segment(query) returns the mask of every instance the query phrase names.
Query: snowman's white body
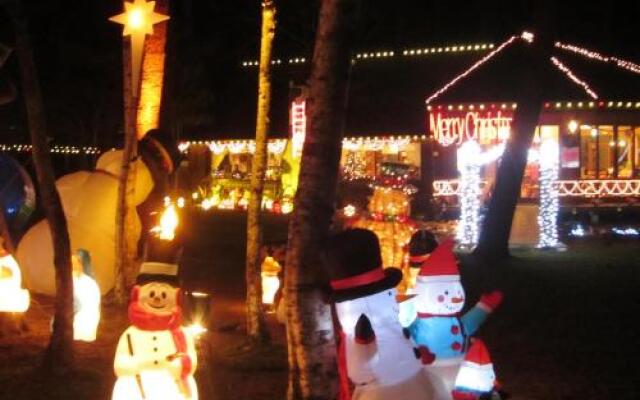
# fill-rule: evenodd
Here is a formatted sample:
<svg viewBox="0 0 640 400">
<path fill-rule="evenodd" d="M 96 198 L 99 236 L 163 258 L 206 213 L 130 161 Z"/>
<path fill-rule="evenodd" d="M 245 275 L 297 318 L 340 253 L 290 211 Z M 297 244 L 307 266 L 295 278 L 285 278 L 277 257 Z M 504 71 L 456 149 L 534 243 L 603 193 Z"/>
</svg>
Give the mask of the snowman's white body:
<svg viewBox="0 0 640 400">
<path fill-rule="evenodd" d="M 100 310 L 101 299 L 100 290 L 95 280 L 86 274 L 82 273 L 73 277 L 74 293 L 74 305 L 77 309 L 74 315 L 74 340 L 85 341 L 91 342 L 95 341 L 97 329 L 100 320 L 101 308 Z"/>
<path fill-rule="evenodd" d="M 192 396 L 187 398 L 181 386 L 181 377 L 182 365 L 179 358 L 168 362 L 167 357 L 176 354 L 176 348 L 171 331 L 167 330 L 157 331 L 147 331 L 131 326 L 121 335 L 117 348 L 114 365 L 116 374 L 118 378 L 114 387 L 112 400 L 198 400 L 197 386 L 192 374 L 186 379 Z M 182 328 L 184 333 L 187 344 L 187 354 L 190 358 L 192 363 L 191 371 L 195 371 L 197 359 L 194 338 Z"/>
<path fill-rule="evenodd" d="M 363 400 L 393 399 L 398 400 L 417 400 L 432 399 L 430 384 L 421 371 L 421 365 L 415 356 L 412 343 L 403 333 L 398 317 L 398 308 L 395 289 L 389 289 L 372 295 L 336 303 L 336 311 L 345 338 L 347 371 L 350 379 L 356 385 L 352 399 Z M 355 339 L 355 327 L 359 318 L 363 314 L 368 318 L 375 334 L 375 340 L 369 344 L 360 344 Z"/>
</svg>

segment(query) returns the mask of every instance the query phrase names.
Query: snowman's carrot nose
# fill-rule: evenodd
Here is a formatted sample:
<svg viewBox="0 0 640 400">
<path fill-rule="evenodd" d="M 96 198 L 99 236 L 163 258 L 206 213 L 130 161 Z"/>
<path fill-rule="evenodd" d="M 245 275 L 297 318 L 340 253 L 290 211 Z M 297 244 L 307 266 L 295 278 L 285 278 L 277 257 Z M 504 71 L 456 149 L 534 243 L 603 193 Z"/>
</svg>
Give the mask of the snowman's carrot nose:
<svg viewBox="0 0 640 400">
<path fill-rule="evenodd" d="M 459 297 L 452 297 L 451 299 L 451 303 L 459 303 L 463 302 L 463 298 Z"/>
</svg>

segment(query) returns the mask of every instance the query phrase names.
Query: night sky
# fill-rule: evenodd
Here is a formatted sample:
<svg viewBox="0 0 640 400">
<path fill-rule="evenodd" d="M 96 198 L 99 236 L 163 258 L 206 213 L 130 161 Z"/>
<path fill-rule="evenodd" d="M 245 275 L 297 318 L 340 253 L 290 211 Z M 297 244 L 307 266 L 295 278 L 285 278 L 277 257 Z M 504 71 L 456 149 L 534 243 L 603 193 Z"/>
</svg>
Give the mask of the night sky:
<svg viewBox="0 0 640 400">
<path fill-rule="evenodd" d="M 544 19 L 545 33 L 549 36 L 640 62 L 639 30 L 640 2 L 616 1 L 563 2 L 555 1 L 391 1 L 371 0 L 362 2 L 361 17 L 356 51 L 465 43 L 490 42 L 498 43 L 510 34 L 540 25 L 537 20 Z M 104 147 L 116 144 L 121 135 L 121 52 L 120 26 L 107 21 L 108 17 L 121 12 L 121 1 L 103 0 L 78 1 L 39 0 L 25 2 L 28 8 L 35 54 L 45 99 L 50 134 L 56 143 L 93 144 Z M 233 128 L 221 122 L 231 111 L 248 120 L 254 120 L 254 101 L 228 101 L 239 94 L 237 88 L 248 77 L 241 67 L 242 60 L 257 58 L 259 44 L 260 8 L 258 0 L 173 0 L 168 51 L 167 88 L 171 101 L 163 113 L 163 128 L 188 136 L 190 129 L 214 137 Z M 309 56 L 312 52 L 319 1 L 280 0 L 274 57 Z M 22 100 L 18 98 L 12 105 L 0 107 L 0 143 L 28 143 Z M 0 41 L 8 45 L 13 43 L 10 19 L 0 9 Z M 17 63 L 13 56 L 4 68 L 4 75 L 17 82 Z"/>
</svg>

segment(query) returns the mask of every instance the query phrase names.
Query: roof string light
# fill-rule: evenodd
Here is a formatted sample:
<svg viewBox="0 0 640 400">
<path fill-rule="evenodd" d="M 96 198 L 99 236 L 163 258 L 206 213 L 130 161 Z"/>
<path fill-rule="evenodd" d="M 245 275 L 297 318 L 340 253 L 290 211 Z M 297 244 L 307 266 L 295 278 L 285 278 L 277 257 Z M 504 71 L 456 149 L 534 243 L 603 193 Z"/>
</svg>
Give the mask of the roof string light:
<svg viewBox="0 0 640 400">
<path fill-rule="evenodd" d="M 583 88 L 588 95 L 594 99 L 598 99 L 598 96 L 585 81 L 582 80 L 575 75 L 572 70 L 565 65 L 556 57 L 552 55 L 551 59 L 552 63 L 561 71 L 571 80 L 575 83 Z"/>
<path fill-rule="evenodd" d="M 584 57 L 602 62 L 615 64 L 618 67 L 640 75 L 640 65 L 629 61 L 610 56 L 604 55 L 598 52 L 577 46 L 560 42 L 556 42 L 554 47 L 570 52 L 581 55 Z"/>
</svg>

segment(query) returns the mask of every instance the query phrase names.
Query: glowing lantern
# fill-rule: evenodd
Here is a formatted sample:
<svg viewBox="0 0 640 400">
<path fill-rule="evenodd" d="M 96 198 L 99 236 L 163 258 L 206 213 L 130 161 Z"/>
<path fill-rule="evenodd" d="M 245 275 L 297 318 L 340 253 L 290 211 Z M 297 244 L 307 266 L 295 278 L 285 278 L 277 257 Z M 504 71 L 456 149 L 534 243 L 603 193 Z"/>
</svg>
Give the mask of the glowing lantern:
<svg viewBox="0 0 640 400">
<path fill-rule="evenodd" d="M 576 133 L 576 132 L 578 128 L 578 122 L 574 120 L 571 120 L 568 125 L 569 132 L 573 134 Z"/>
<path fill-rule="evenodd" d="M 95 341 L 97 329 L 100 319 L 100 311 L 101 299 L 100 290 L 94 278 L 89 254 L 86 250 L 80 249 L 72 258 L 73 269 L 74 305 L 74 340 L 91 342 Z"/>
<path fill-rule="evenodd" d="M 29 308 L 30 300 L 30 296 L 29 291 L 21 288 L 21 271 L 15 259 L 9 254 L 4 252 L 4 248 L 0 247 L 0 312 L 7 312 L 20 313 L 24 312 Z"/>
<path fill-rule="evenodd" d="M 262 294 L 262 303 L 268 306 L 270 312 L 274 311 L 275 296 L 280 286 L 280 280 L 278 276 L 282 268 L 276 260 L 270 256 L 266 256 L 261 266 Z"/>
<path fill-rule="evenodd" d="M 283 199 L 280 209 L 283 215 L 284 214 L 288 214 L 292 212 L 294 207 L 293 202 L 289 199 Z"/>
<path fill-rule="evenodd" d="M 165 240 L 170 241 L 174 239 L 175 235 L 175 231 L 178 225 L 179 221 L 177 213 L 173 204 L 169 204 L 165 209 L 162 214 L 159 225 L 153 228 L 152 232 L 156 233 L 161 240 Z"/>
</svg>

